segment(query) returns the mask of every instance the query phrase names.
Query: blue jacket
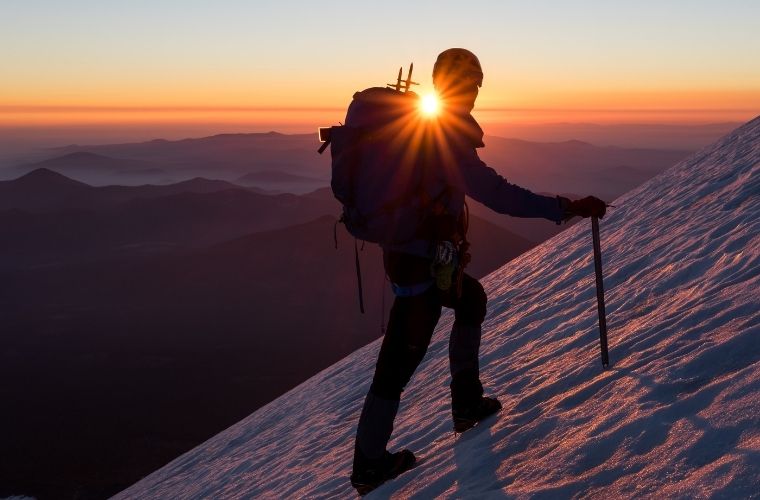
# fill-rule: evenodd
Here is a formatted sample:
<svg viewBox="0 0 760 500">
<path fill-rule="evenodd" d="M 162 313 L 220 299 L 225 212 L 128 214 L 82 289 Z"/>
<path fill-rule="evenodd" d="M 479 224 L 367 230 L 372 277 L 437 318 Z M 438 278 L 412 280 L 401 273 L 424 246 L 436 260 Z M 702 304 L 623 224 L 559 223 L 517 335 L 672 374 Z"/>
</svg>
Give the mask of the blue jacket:
<svg viewBox="0 0 760 500">
<path fill-rule="evenodd" d="M 470 114 L 463 116 L 450 116 L 432 126 L 424 133 L 419 145 L 423 160 L 422 188 L 429 200 L 439 200 L 444 206 L 446 212 L 455 217 L 460 217 L 464 209 L 465 196 L 469 196 L 499 213 L 524 218 L 543 218 L 560 223 L 563 219 L 564 212 L 560 205 L 558 198 L 536 194 L 524 188 L 510 183 L 493 169 L 487 166 L 478 156 L 476 148 L 484 146 L 482 129 Z M 384 250 L 430 257 L 433 242 L 420 238 L 401 244 L 383 246 Z"/>
</svg>

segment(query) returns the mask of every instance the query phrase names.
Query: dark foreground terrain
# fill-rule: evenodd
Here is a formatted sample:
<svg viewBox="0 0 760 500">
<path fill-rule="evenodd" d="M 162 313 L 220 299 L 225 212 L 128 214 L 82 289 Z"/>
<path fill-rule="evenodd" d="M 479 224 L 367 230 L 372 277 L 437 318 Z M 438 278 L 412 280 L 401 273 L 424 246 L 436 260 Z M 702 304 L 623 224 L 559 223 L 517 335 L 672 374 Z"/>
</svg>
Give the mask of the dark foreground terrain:
<svg viewBox="0 0 760 500">
<path fill-rule="evenodd" d="M 251 204 L 250 193 L 225 191 L 183 194 L 184 210 L 162 211 L 156 217 L 136 216 L 151 207 L 178 202 L 172 197 L 132 199 L 93 209 L 82 207 L 37 212 L 15 209 L 1 212 L 0 225 L 15 236 L 4 248 L 0 295 L 3 349 L 0 355 L 0 397 L 4 403 L 0 418 L 0 495 L 23 494 L 46 498 L 104 498 L 117 492 L 260 407 L 379 335 L 385 291 L 386 311 L 392 298 L 383 279 L 379 249 L 368 245 L 361 254 L 367 315 L 358 312 L 353 242 L 340 227 L 337 251 L 333 242 L 334 215 L 319 215 L 318 208 L 335 213 L 334 202 L 322 206 L 311 197 L 292 197 L 291 220 L 282 219 L 284 210 L 272 196 L 272 206 L 257 204 L 258 219 L 247 224 L 230 222 L 229 213 L 244 212 Z M 535 244 L 473 216 L 471 237 L 477 249 L 470 272 L 482 276 Z M 312 220 L 297 224 L 302 212 L 292 207 L 300 204 L 314 211 Z M 184 218 L 185 213 L 197 214 L 193 199 L 206 209 L 203 216 Z M 286 225 L 276 229 L 247 233 L 268 225 Z M 217 213 L 209 207 L 226 206 Z M 193 235 L 202 229 L 203 239 Z"/>
</svg>

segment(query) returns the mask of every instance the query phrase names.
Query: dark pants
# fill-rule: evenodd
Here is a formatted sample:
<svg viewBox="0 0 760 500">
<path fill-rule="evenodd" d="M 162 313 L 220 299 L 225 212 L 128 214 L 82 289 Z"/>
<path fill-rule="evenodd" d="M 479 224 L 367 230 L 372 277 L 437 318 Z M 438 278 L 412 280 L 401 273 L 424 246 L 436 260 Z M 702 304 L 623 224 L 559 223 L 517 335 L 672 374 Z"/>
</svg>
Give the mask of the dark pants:
<svg viewBox="0 0 760 500">
<path fill-rule="evenodd" d="M 452 407 L 468 406 L 478 401 L 484 392 L 479 379 L 478 353 L 480 342 L 481 325 L 486 313 L 486 295 L 482 286 L 477 280 L 465 274 L 463 280 L 461 297 L 457 298 L 454 285 L 449 291 L 441 291 L 434 285 L 422 294 L 411 297 L 396 297 L 390 312 L 390 317 L 379 355 L 372 384 L 361 416 L 357 433 L 357 446 L 368 458 L 374 458 L 383 452 L 390 436 L 401 393 L 424 357 L 443 307 L 454 308 L 455 320 L 449 343 L 449 356 L 452 379 L 451 384 Z M 385 269 L 391 281 L 402 286 L 407 286 L 430 279 L 430 260 L 405 254 L 385 253 L 384 258 Z"/>
</svg>

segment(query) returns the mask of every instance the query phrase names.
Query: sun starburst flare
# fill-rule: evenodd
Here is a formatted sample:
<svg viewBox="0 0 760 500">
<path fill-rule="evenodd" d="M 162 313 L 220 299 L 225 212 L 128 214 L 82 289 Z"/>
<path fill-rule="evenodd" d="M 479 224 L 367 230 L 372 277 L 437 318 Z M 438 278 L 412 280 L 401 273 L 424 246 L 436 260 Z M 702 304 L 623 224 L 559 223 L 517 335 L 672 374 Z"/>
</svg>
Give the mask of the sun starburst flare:
<svg viewBox="0 0 760 500">
<path fill-rule="evenodd" d="M 439 110 L 439 99 L 435 94 L 431 93 L 423 96 L 421 100 L 420 105 L 423 114 L 430 116 L 434 116 L 438 114 Z"/>
</svg>

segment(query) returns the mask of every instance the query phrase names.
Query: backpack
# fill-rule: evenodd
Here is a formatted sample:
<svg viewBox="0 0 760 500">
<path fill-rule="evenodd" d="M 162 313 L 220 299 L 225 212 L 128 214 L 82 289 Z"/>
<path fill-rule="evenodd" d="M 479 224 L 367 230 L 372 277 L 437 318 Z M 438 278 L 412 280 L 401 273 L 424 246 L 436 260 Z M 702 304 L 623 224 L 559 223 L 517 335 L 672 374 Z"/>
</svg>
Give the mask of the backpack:
<svg viewBox="0 0 760 500">
<path fill-rule="evenodd" d="M 414 239 L 424 216 L 424 200 L 420 190 L 423 183 L 424 167 L 417 151 L 419 144 L 414 144 L 415 137 L 419 140 L 420 121 L 419 98 L 415 93 L 392 88 L 372 87 L 354 94 L 353 99 L 347 110 L 345 124 L 321 130 L 321 135 L 328 135 L 320 153 L 330 144 L 332 167 L 331 185 L 334 196 L 342 203 L 342 215 L 340 221 L 355 238 L 382 245 L 403 243 Z"/>
</svg>

